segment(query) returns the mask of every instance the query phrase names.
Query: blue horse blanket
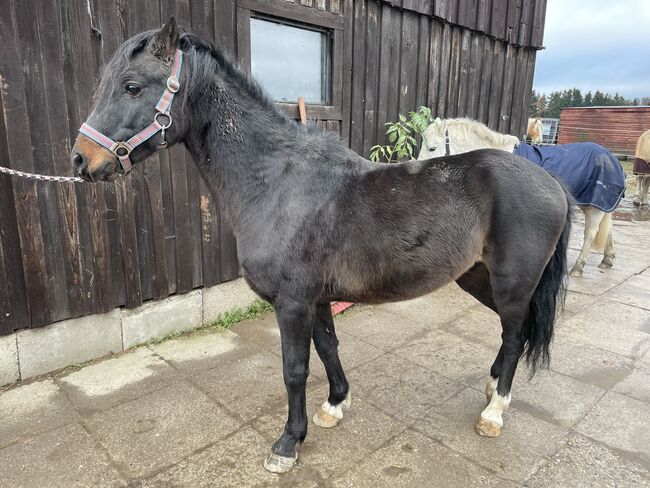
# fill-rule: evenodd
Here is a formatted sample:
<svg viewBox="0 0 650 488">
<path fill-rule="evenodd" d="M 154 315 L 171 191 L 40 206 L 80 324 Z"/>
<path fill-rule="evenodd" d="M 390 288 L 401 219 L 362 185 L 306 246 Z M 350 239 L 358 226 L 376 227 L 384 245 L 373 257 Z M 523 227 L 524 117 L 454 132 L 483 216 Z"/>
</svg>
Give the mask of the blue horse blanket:
<svg viewBox="0 0 650 488">
<path fill-rule="evenodd" d="M 617 158 L 605 148 L 595 143 L 586 142 L 548 146 L 539 146 L 522 143 L 515 147 L 514 154 L 526 158 L 562 180 L 567 186 L 579 205 L 593 206 L 607 212 L 614 211 L 624 194 L 626 178 L 622 166 Z"/>
</svg>

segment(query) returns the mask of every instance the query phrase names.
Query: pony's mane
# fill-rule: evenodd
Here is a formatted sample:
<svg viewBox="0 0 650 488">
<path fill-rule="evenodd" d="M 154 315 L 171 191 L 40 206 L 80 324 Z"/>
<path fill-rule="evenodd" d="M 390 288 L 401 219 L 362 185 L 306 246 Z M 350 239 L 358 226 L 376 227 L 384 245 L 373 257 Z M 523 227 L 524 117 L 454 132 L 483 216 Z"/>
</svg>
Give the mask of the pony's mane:
<svg viewBox="0 0 650 488">
<path fill-rule="evenodd" d="M 445 121 L 447 127 L 451 126 L 462 133 L 466 137 L 472 134 L 472 133 L 492 146 L 506 146 L 519 143 L 519 139 L 515 136 L 499 133 L 490 129 L 484 123 L 467 118 L 446 119 Z"/>
</svg>

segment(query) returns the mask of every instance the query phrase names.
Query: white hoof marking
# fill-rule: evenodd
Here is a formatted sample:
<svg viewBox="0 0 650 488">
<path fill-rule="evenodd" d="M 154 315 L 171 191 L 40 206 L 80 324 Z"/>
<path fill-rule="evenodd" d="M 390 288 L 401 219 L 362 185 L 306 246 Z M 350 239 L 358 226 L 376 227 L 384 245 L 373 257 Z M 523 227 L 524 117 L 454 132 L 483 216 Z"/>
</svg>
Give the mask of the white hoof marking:
<svg viewBox="0 0 650 488">
<path fill-rule="evenodd" d="M 349 391 L 345 399 L 340 403 L 336 405 L 331 405 L 328 400 L 323 404 L 313 418 L 313 422 L 317 425 L 324 428 L 331 428 L 336 426 L 343 418 L 343 410 L 349 409 L 351 404 L 351 395 Z"/>
</svg>

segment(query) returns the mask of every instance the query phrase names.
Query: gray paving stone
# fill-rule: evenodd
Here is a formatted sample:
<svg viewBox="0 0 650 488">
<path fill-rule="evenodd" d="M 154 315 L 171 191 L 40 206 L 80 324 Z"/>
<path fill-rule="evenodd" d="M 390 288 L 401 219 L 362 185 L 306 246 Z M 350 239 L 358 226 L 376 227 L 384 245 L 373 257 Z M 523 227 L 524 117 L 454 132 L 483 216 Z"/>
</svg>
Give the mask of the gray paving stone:
<svg viewBox="0 0 650 488">
<path fill-rule="evenodd" d="M 612 300 L 650 310 L 650 277 L 646 277 L 641 275 L 636 275 L 630 277 L 624 282 L 616 287 L 607 294 L 608 298 Z M 650 332 L 650 320 L 647 331 Z"/>
<path fill-rule="evenodd" d="M 279 328 L 274 313 L 264 314 L 260 319 L 240 322 L 229 330 L 238 335 L 246 344 L 261 350 L 265 350 L 278 353 L 281 349 Z"/>
<path fill-rule="evenodd" d="M 11 334 L 9 335 L 0 337 L 0 386 L 13 383 L 19 379 L 19 372 L 18 355 L 16 338 L 16 334 Z"/>
<path fill-rule="evenodd" d="M 590 440 L 578 435 L 572 435 L 563 447 L 524 485 L 529 488 L 555 488 L 562 487 L 581 488 L 630 487 L 639 488 L 650 487 L 650 473 L 648 469 L 637 463 L 624 457 L 620 454 Z"/>
<path fill-rule="evenodd" d="M 569 338 L 564 335 L 555 338 L 552 346 L 550 367 L 552 371 L 556 371 L 585 383 L 604 389 L 609 390 L 632 373 L 634 361 L 630 359 Z"/>
<path fill-rule="evenodd" d="M 339 340 L 339 358 L 346 374 L 353 369 L 376 358 L 385 354 L 382 350 L 357 338 L 337 329 L 337 336 Z M 310 357 L 310 375 L 317 375 L 321 378 L 326 378 L 326 373 L 322 362 L 319 357 L 312 342 Z M 279 350 L 276 353 L 281 354 Z"/>
<path fill-rule="evenodd" d="M 522 370 L 514 379 L 512 389 L 512 406 L 528 412 L 545 420 L 556 423 L 561 426 L 570 427 L 580 420 L 593 406 L 603 396 L 604 390 L 581 382 L 564 375 L 550 371 L 539 371 L 533 379 L 529 381 L 527 373 Z M 484 385 L 480 385 L 480 391 L 483 391 Z"/>
<path fill-rule="evenodd" d="M 279 356 L 269 352 L 262 351 L 199 374 L 192 380 L 198 387 L 242 419 L 247 421 L 268 411 L 275 406 L 286 400 L 286 392 L 282 372 L 282 362 Z"/>
<path fill-rule="evenodd" d="M 650 365 L 640 361 L 636 363 L 634 368 L 631 373 L 614 386 L 613 390 L 619 393 L 625 394 L 632 397 L 650 404 Z"/>
<path fill-rule="evenodd" d="M 551 455 L 564 441 L 568 432 L 568 428 L 559 427 L 539 419 L 523 411 L 511 408 L 505 412 L 503 434 L 498 438 L 488 438 L 477 435 L 473 428 L 476 421 L 485 405 L 485 395 L 469 388 L 446 401 L 430 409 L 413 428 L 468 458 L 489 470 L 495 471 L 500 477 L 520 482 L 524 481 L 546 462 L 546 458 Z"/>
<path fill-rule="evenodd" d="M 178 369 L 186 371 L 199 371 L 213 368 L 233 360 L 252 354 L 255 350 L 244 343 L 238 335 L 231 331 L 224 331 L 208 330 L 198 332 L 172 340 L 148 346 L 151 350 Z"/>
<path fill-rule="evenodd" d="M 279 485 L 286 487 L 304 487 L 308 488 L 320 486 L 319 479 L 309 479 L 310 470 L 295 469 L 288 474 L 281 477 L 268 472 L 263 468 L 262 461 L 269 452 L 270 445 L 266 439 L 250 428 L 245 428 L 200 452 L 185 459 L 178 464 L 155 476 L 142 482 L 142 488 L 162 488 L 177 487 L 210 488 L 217 486 L 220 488 L 267 487 Z"/>
<path fill-rule="evenodd" d="M 324 429 L 315 425 L 311 419 L 323 402 L 327 393 L 327 387 L 323 385 L 320 388 L 308 391 L 307 402 L 309 422 L 307 439 L 300 449 L 300 469 L 306 468 L 310 474 L 310 478 L 326 479 L 335 476 L 359 463 L 373 451 L 377 449 L 404 429 L 403 423 L 393 419 L 372 405 L 361 396 L 352 392 L 352 401 L 351 408 L 344 412 L 344 418 L 336 428 Z M 268 449 L 282 433 L 286 419 L 286 408 L 282 407 L 254 421 L 252 426 L 261 432 L 269 439 Z"/>
<path fill-rule="evenodd" d="M 20 330 L 17 334 L 17 340 L 21 379 L 25 379 L 56 370 L 75 363 L 80 363 L 122 351 L 122 335 L 119 308 L 108 313 L 92 315 L 63 321 L 41 328 Z"/>
<path fill-rule="evenodd" d="M 501 338 L 502 328 L 499 316 L 496 313 L 484 306 L 479 305 L 466 310 L 455 319 L 440 329 L 452 333 L 467 342 L 481 344 L 495 351 L 493 352 L 495 357 L 502 342 Z"/>
<path fill-rule="evenodd" d="M 407 424 L 421 418 L 432 405 L 440 403 L 462 389 L 462 385 L 454 383 L 442 375 L 433 373 L 429 370 L 394 354 L 388 353 L 354 370 L 348 377 L 353 397 L 361 396 L 380 409 Z"/>
<path fill-rule="evenodd" d="M 102 444 L 119 467 L 120 471 L 135 477 L 147 476 L 158 470 L 178 462 L 196 450 L 210 445 L 236 430 L 239 424 L 221 408 L 212 402 L 201 392 L 185 382 L 180 382 L 140 398 L 94 415 L 84 421 L 95 439 Z"/>
<path fill-rule="evenodd" d="M 61 377 L 59 383 L 71 401 L 82 414 L 87 415 L 132 400 L 180 379 L 180 375 L 168 364 L 144 346 L 109 359 L 103 360 Z"/>
<path fill-rule="evenodd" d="M 433 372 L 441 374 L 455 382 L 460 382 L 470 385 L 474 383 L 480 378 L 487 378 L 489 371 L 498 351 L 443 331 L 432 331 L 426 335 L 412 340 L 406 345 L 395 350 L 395 354 L 424 367 Z"/>
<path fill-rule="evenodd" d="M 0 450 L 0 464 L 3 468 L 0 484 L 5 487 L 38 488 L 84 488 L 95 486 L 110 488 L 127 486 L 127 482 L 123 479 L 91 437 L 78 424 L 71 424 L 40 435 L 22 440 Z"/>
<path fill-rule="evenodd" d="M 362 340 L 384 351 L 389 351 L 409 342 L 413 338 L 427 333 L 430 329 L 420 321 L 391 312 L 378 307 L 365 307 L 360 311 L 355 313 L 353 317 L 340 319 L 337 324 L 337 329 Z"/>
<path fill-rule="evenodd" d="M 334 481 L 334 487 L 373 488 L 380 486 L 392 487 L 427 488 L 435 487 L 456 488 L 491 487 L 515 487 L 513 483 L 500 479 L 488 471 L 474 464 L 452 450 L 416 432 L 407 431 L 394 438 L 385 446 L 374 452 L 351 470 Z"/>
<path fill-rule="evenodd" d="M 648 412 L 650 412 L 650 404 L 609 391 L 605 396 L 581 422 L 576 427 L 577 431 L 594 439 L 614 448 L 639 454 L 645 458 L 646 462 L 650 464 L 650 422 L 648 422 Z"/>
<path fill-rule="evenodd" d="M 641 357 L 650 347 L 650 334 L 646 330 L 650 321 L 650 311 L 644 310 L 640 308 L 606 300 L 602 301 L 575 315 L 564 322 L 562 327 L 558 329 L 557 334 L 581 342 L 633 359 Z"/>
<path fill-rule="evenodd" d="M 0 448 L 16 440 L 21 436 L 34 435 L 56 428 L 74 421 L 78 416 L 72 405 L 56 384 L 50 379 L 21 385 L 0 394 Z"/>
</svg>

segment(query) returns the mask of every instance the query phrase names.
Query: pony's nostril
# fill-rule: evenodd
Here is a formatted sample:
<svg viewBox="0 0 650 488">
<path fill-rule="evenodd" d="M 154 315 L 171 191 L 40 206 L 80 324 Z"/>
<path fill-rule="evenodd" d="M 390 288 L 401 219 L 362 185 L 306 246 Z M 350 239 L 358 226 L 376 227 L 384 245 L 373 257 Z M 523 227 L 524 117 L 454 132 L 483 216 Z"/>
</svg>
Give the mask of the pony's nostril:
<svg viewBox="0 0 650 488">
<path fill-rule="evenodd" d="M 74 168 L 77 173 L 77 174 L 81 175 L 86 165 L 84 159 L 82 155 L 78 153 L 74 153 L 72 157 L 72 163 Z"/>
</svg>

